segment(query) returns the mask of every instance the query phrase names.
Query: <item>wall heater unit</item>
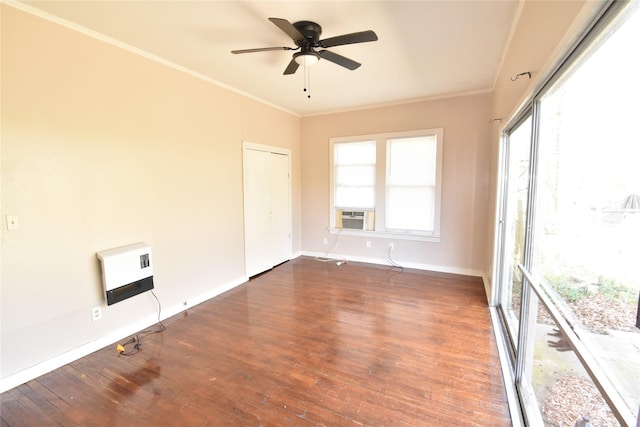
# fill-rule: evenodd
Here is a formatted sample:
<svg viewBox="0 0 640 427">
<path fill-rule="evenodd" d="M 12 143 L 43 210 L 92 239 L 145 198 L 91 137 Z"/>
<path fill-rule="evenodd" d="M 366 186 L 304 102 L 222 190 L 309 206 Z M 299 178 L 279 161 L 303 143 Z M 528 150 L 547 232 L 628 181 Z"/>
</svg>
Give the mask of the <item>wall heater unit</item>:
<svg viewBox="0 0 640 427">
<path fill-rule="evenodd" d="M 153 269 L 150 246 L 142 242 L 95 253 L 97 257 L 100 260 L 102 269 L 102 280 L 108 305 L 111 305 L 154 288 L 153 279 Z"/>
</svg>

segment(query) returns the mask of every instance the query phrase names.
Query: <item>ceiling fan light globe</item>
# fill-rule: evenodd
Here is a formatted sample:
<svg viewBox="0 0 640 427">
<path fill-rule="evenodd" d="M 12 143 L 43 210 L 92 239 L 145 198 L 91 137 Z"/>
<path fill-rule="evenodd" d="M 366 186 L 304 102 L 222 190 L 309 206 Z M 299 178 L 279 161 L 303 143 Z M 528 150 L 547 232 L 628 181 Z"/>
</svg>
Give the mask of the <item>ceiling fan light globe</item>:
<svg viewBox="0 0 640 427">
<path fill-rule="evenodd" d="M 304 67 L 310 67 L 316 64 L 319 60 L 319 58 L 317 54 L 311 53 L 299 53 L 295 55 L 294 54 L 294 58 L 295 62 Z"/>
</svg>

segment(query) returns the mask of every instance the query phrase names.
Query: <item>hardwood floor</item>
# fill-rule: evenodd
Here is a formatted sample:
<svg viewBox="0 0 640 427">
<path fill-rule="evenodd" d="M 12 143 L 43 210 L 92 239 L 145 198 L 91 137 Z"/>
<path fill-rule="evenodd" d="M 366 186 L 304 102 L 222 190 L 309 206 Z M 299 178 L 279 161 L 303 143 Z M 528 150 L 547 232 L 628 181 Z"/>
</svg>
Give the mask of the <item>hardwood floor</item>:
<svg viewBox="0 0 640 427">
<path fill-rule="evenodd" d="M 303 257 L 284 264 L 224 294 L 165 321 L 166 331 L 145 337 L 141 351 L 130 357 L 119 356 L 113 345 L 2 394 L 1 409 L 2 426 L 166 426 L 308 426 L 511 426 L 482 279 L 455 275 L 351 263 L 340 266 Z"/>
</svg>

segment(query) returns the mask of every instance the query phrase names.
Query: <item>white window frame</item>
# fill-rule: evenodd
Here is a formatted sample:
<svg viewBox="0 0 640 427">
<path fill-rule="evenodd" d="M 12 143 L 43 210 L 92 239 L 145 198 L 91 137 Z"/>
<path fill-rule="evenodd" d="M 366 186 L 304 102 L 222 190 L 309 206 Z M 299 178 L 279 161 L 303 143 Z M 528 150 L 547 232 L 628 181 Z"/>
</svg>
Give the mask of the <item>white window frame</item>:
<svg viewBox="0 0 640 427">
<path fill-rule="evenodd" d="M 554 294 L 541 278 L 531 272 L 531 243 L 525 243 L 525 265 L 517 265 L 524 275 L 518 350 L 513 360 L 503 358 L 509 365 L 502 368 L 508 388 L 519 393 L 520 402 L 509 402 L 519 405 L 514 413 L 519 412 L 523 419 L 514 419 L 514 425 L 535 425 L 542 424 L 539 407 L 528 377 L 532 365 L 535 335 L 532 329 L 539 304 L 546 309 L 565 340 L 570 346 L 591 380 L 617 419 L 621 426 L 640 426 L 640 407 L 636 416 L 633 407 L 631 411 L 598 363 L 598 351 L 588 346 L 588 339 L 582 338 L 566 320 L 558 303 L 550 296 Z M 580 66 L 584 54 L 592 56 L 603 42 L 600 38 L 616 28 L 618 17 L 624 14 L 630 15 L 640 7 L 637 2 L 619 1 L 613 2 L 603 2 L 601 7 L 595 12 L 591 22 L 557 62 L 546 74 L 502 129 L 502 138 L 508 137 L 510 129 L 530 110 L 533 118 L 531 157 L 533 166 L 530 179 L 528 217 L 525 230 L 527 242 L 533 239 L 536 222 L 535 212 L 536 190 L 542 181 L 536 167 L 540 128 L 540 109 L 545 93 L 569 75 L 571 67 Z M 500 272 L 500 261 L 505 249 L 504 245 L 503 214 L 505 203 L 504 180 L 507 179 L 503 163 L 498 178 L 502 183 L 498 200 L 495 236 L 497 241 L 494 256 L 494 271 Z M 491 307 L 492 317 L 503 320 L 496 329 L 498 337 L 499 353 L 509 353 L 508 328 L 496 307 Z M 502 277 L 497 277 L 493 284 L 494 302 L 498 302 Z M 503 144 L 500 154 L 503 162 L 508 154 Z"/>
<path fill-rule="evenodd" d="M 334 234 L 345 234 L 349 235 L 377 237 L 434 242 L 439 242 L 441 237 L 441 200 L 444 134 L 443 128 L 434 128 L 408 131 L 329 138 L 329 184 L 330 190 L 329 217 L 329 233 Z M 387 186 L 386 182 L 387 172 L 387 143 L 388 139 L 415 137 L 421 136 L 436 136 L 437 141 L 436 156 L 434 211 L 434 229 L 430 231 L 402 230 L 386 230 L 385 225 L 386 199 Z M 365 230 L 341 229 L 336 227 L 336 209 L 334 201 L 335 184 L 334 145 L 338 143 L 360 142 L 374 140 L 376 144 L 376 179 L 375 202 L 375 229 L 371 231 Z"/>
</svg>

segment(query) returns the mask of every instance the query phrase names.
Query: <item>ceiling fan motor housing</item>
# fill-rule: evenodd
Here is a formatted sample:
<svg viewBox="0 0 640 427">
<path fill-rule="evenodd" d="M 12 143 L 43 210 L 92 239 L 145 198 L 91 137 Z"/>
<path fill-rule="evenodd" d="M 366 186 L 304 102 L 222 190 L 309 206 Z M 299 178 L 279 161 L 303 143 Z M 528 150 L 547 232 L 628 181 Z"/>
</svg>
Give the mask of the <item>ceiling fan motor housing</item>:
<svg viewBox="0 0 640 427">
<path fill-rule="evenodd" d="M 297 45 L 304 49 L 306 47 L 315 47 L 319 46 L 320 37 L 322 33 L 322 29 L 320 25 L 314 22 L 310 21 L 299 21 L 292 24 L 306 39 L 306 43 L 303 41 L 295 41 Z"/>
</svg>

